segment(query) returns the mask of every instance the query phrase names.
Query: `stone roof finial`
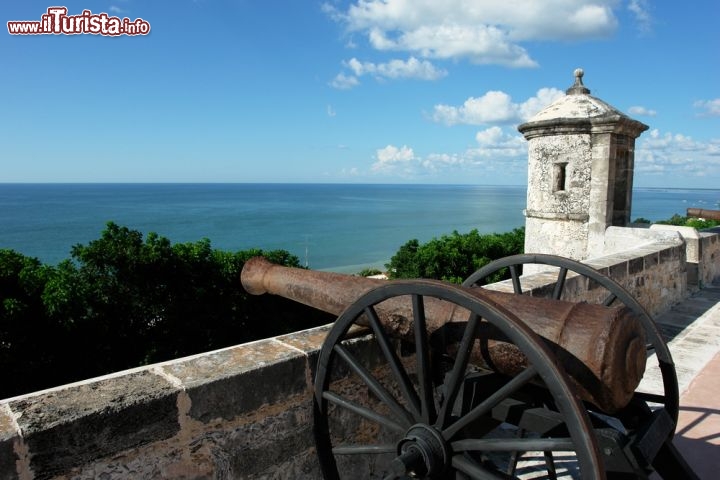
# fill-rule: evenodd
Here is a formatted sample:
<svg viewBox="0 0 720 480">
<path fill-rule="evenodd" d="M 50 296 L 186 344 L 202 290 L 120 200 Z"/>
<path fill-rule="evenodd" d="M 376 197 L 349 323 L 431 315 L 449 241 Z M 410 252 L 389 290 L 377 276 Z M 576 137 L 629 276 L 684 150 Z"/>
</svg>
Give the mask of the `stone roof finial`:
<svg viewBox="0 0 720 480">
<path fill-rule="evenodd" d="M 582 78 L 584 75 L 584 71 L 581 67 L 574 70 L 575 82 L 573 86 L 566 90 L 566 94 L 569 95 L 590 94 L 590 90 L 583 85 Z"/>
</svg>

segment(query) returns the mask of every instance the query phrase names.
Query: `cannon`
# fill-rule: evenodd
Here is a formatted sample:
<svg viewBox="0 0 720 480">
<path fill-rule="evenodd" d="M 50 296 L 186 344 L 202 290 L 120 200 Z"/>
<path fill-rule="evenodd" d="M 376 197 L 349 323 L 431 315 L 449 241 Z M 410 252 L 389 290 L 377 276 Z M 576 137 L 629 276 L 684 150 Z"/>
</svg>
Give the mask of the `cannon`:
<svg viewBox="0 0 720 480">
<path fill-rule="evenodd" d="M 686 208 L 686 216 L 696 218 L 703 218 L 709 220 L 720 220 L 720 210 L 705 209 L 695 208 Z"/>
<path fill-rule="evenodd" d="M 241 275 L 242 286 L 251 294 L 269 293 L 289 298 L 339 316 L 329 331 L 319 354 L 314 381 L 314 434 L 320 465 L 325 479 L 366 477 L 388 479 L 417 478 L 479 479 L 522 478 L 544 472 L 543 478 L 646 478 L 655 470 L 664 478 L 697 478 L 672 444 L 678 411 L 677 380 L 670 352 L 650 316 L 638 302 L 616 282 L 583 264 L 554 255 L 518 255 L 493 262 L 470 276 L 461 286 L 430 280 L 389 281 L 277 266 L 257 257 L 246 262 Z M 546 298 L 535 293 L 531 296 L 522 288 L 522 265 L 533 263 L 552 267 L 556 279 Z M 658 363 L 663 391 L 646 393 L 637 389 L 649 358 Z M 566 300 L 566 285 L 581 282 L 595 293 L 598 303 Z M 510 293 L 490 289 L 484 283 L 502 270 L 509 274 Z"/>
</svg>

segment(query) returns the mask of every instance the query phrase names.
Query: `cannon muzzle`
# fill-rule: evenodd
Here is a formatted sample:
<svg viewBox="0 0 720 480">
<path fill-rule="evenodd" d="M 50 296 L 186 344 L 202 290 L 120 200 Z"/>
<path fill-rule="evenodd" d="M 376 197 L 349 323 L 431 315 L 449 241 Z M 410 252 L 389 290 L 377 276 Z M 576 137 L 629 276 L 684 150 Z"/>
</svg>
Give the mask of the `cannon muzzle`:
<svg viewBox="0 0 720 480">
<path fill-rule="evenodd" d="M 456 287 L 464 288 L 483 302 L 498 305 L 511 312 L 545 340 L 556 355 L 583 399 L 596 405 L 608 413 L 612 413 L 628 404 L 644 373 L 646 361 L 645 337 L 643 327 L 631 310 L 625 307 L 611 307 L 511 294 L 480 288 Z M 383 285 L 387 281 L 329 272 L 322 272 L 274 265 L 260 256 L 247 261 L 241 273 L 242 286 L 251 294 L 269 293 L 290 299 L 339 316 L 345 309 L 370 290 Z M 377 305 L 376 310 L 384 326 L 397 338 L 408 338 L 412 329 L 413 316 L 409 298 L 396 297 Z M 473 353 L 473 359 L 502 373 L 518 374 L 518 365 L 523 365 L 522 353 L 508 348 L 508 344 L 493 340 L 481 353 L 479 345 Z M 454 322 L 466 322 L 470 312 L 449 302 L 426 297 L 425 308 L 429 335 Z"/>
</svg>

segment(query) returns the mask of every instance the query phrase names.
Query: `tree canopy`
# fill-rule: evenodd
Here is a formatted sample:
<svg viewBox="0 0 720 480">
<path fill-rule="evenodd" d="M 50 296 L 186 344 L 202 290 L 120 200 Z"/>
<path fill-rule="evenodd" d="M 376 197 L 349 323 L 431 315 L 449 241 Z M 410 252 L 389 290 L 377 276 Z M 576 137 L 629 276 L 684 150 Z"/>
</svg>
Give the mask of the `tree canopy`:
<svg viewBox="0 0 720 480">
<path fill-rule="evenodd" d="M 276 264 L 300 268 L 299 258 L 283 250 L 266 251 L 254 249 L 234 253 L 213 249 L 209 240 L 172 244 L 168 239 L 153 233 L 147 235 L 111 222 L 107 224 L 99 239 L 72 247 L 71 258 L 51 267 L 12 250 L 0 250 L 0 398 L 129 368 L 286 333 L 333 321 L 334 317 L 314 309 L 277 297 L 248 295 L 241 287 L 239 275 L 245 260 L 260 254 Z"/>
<path fill-rule="evenodd" d="M 475 229 L 465 234 L 461 234 L 456 231 L 421 244 L 417 239 L 412 239 L 402 246 L 386 265 L 390 278 L 429 278 L 443 280 L 455 283 L 460 283 L 475 271 L 493 260 L 524 252 L 524 228 L 519 228 L 506 233 L 481 234 Z"/>
</svg>

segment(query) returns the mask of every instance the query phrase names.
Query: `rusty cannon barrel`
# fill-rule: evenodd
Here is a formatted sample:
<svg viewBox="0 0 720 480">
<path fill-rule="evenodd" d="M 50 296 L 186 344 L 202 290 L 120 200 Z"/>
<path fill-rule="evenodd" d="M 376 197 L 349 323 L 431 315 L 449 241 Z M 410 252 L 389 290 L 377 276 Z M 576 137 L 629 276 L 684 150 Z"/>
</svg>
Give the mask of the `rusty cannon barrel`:
<svg viewBox="0 0 720 480">
<path fill-rule="evenodd" d="M 695 208 L 687 208 L 686 213 L 686 217 L 701 218 L 708 220 L 716 220 L 720 221 L 720 210 L 714 210 Z"/>
<path fill-rule="evenodd" d="M 499 305 L 514 314 L 547 341 L 573 382 L 581 398 L 596 405 L 610 414 L 627 405 L 644 373 L 646 360 L 644 328 L 627 307 L 609 307 L 585 303 L 576 303 L 494 291 L 482 288 L 463 288 L 485 302 Z M 274 265 L 260 256 L 247 261 L 241 273 L 241 283 L 248 293 L 259 295 L 265 293 L 275 294 L 339 316 L 345 309 L 370 290 L 387 283 L 387 281 L 329 272 L 322 272 Z M 472 357 L 477 363 L 488 364 L 501 373 L 516 374 L 524 364 L 524 356 L 515 346 L 499 341 L 490 341 L 482 350 L 477 346 Z M 385 301 L 375 307 L 381 321 L 389 333 L 399 338 L 410 338 L 412 330 L 412 309 L 409 298 L 397 297 Z M 453 322 L 466 322 L 470 313 L 466 310 L 449 302 L 425 297 L 425 313 L 429 335 Z"/>
</svg>

